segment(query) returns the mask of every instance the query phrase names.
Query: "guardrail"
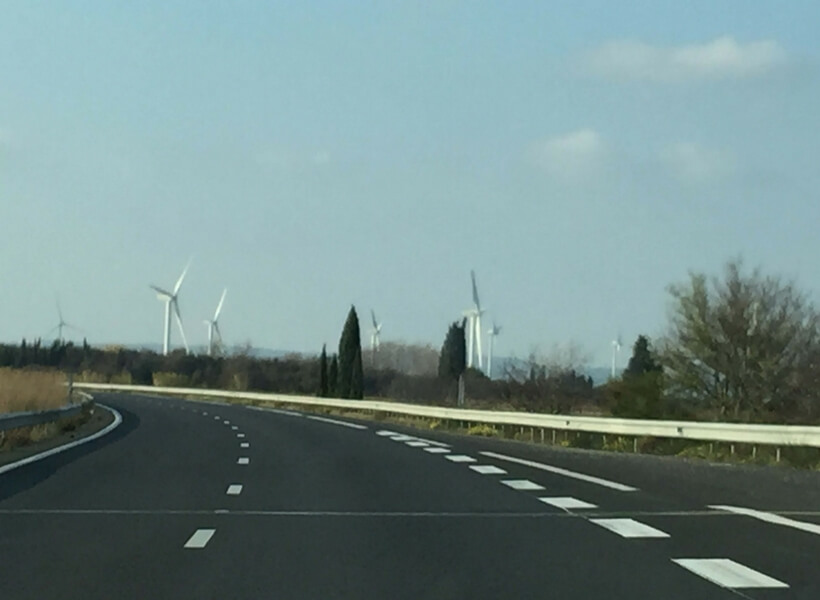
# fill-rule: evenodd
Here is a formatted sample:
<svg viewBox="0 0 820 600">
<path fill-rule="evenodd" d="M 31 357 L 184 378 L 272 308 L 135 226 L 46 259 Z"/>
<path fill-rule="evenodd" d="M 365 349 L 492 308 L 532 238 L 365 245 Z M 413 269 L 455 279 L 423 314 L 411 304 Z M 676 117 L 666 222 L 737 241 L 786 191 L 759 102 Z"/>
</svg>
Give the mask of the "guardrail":
<svg viewBox="0 0 820 600">
<path fill-rule="evenodd" d="M 83 403 L 71 404 L 55 409 L 40 411 L 31 411 L 0 414 L 0 431 L 4 431 L 14 429 L 44 424 L 60 419 L 77 415 L 82 411 L 84 406 L 91 398 L 91 397 L 83 393 L 84 399 Z"/>
<path fill-rule="evenodd" d="M 771 425 L 686 421 L 670 421 L 591 417 L 518 412 L 474 410 L 367 400 L 345 400 L 276 394 L 183 388 L 106 384 L 74 383 L 74 387 L 92 390 L 190 396 L 209 398 L 231 398 L 285 404 L 313 406 L 424 417 L 436 419 L 493 425 L 515 426 L 541 430 L 543 439 L 543 430 L 584 432 L 606 435 L 679 439 L 713 442 L 740 443 L 779 446 L 799 446 L 820 448 L 820 426 Z"/>
</svg>

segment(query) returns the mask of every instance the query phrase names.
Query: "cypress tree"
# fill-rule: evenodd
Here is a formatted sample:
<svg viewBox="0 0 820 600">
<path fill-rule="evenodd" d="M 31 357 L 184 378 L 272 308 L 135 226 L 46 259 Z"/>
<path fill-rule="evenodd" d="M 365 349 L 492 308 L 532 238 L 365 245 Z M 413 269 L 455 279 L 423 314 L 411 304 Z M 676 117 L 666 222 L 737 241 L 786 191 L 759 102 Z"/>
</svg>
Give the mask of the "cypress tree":
<svg viewBox="0 0 820 600">
<path fill-rule="evenodd" d="M 352 399 L 363 399 L 363 370 L 361 350 L 360 350 L 354 355 L 354 359 L 352 367 L 350 397 Z"/>
<path fill-rule="evenodd" d="M 328 383 L 327 362 L 326 345 L 323 345 L 322 351 L 320 356 L 319 365 L 319 388 L 317 394 L 320 397 L 328 397 Z"/>
<path fill-rule="evenodd" d="M 648 373 L 659 373 L 662 369 L 660 365 L 653 357 L 648 338 L 643 335 L 639 335 L 633 347 L 633 353 L 624 374 L 626 376 L 639 376 Z"/>
<path fill-rule="evenodd" d="M 330 362 L 328 377 L 328 390 L 329 396 L 333 397 L 337 397 L 338 369 L 338 362 L 337 357 L 334 353 Z"/>
<path fill-rule="evenodd" d="M 445 378 L 450 378 L 457 379 L 466 370 L 466 350 L 465 331 L 466 325 L 463 320 L 461 324 L 455 322 L 450 325 L 442 347 L 439 359 L 439 376 Z"/>
<path fill-rule="evenodd" d="M 357 356 L 360 363 L 361 361 L 361 348 L 359 322 L 354 306 L 351 306 L 340 340 L 339 347 L 338 383 L 337 394 L 339 398 L 352 398 L 352 380 L 355 360 Z"/>
</svg>

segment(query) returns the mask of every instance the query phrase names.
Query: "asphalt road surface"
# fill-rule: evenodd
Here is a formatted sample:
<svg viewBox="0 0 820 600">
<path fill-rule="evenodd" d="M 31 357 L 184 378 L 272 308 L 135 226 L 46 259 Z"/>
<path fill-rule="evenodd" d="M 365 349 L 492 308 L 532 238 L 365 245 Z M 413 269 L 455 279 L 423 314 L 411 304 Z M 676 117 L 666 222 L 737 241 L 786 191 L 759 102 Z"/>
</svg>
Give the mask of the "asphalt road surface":
<svg viewBox="0 0 820 600">
<path fill-rule="evenodd" d="M 513 598 L 600 599 L 820 599 L 820 474 L 782 469 L 717 466 L 670 459 L 565 450 L 415 431 L 392 425 L 163 398 L 98 394 L 96 399 L 122 414 L 121 426 L 100 439 L 0 475 L 0 599 L 172 598 L 381 599 L 500 599 Z"/>
</svg>

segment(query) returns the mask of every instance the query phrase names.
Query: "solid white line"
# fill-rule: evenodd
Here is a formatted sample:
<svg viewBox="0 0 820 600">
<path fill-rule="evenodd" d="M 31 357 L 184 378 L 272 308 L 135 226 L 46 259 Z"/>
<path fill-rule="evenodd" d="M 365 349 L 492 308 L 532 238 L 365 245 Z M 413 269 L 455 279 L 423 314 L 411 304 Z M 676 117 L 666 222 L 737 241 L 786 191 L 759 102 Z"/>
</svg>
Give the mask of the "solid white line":
<svg viewBox="0 0 820 600">
<path fill-rule="evenodd" d="M 236 437 L 239 438 L 245 438 L 245 434 L 243 433 L 237 433 Z"/>
<path fill-rule="evenodd" d="M 215 533 L 215 529 L 199 529 L 188 539 L 183 548 L 196 549 L 204 548 Z"/>
<path fill-rule="evenodd" d="M 238 495 L 242 492 L 243 486 L 239 484 L 231 484 L 227 489 L 226 494 L 229 495 Z"/>
<path fill-rule="evenodd" d="M 626 492 L 637 491 L 637 488 L 600 478 L 537 462 L 486 451 L 480 454 L 489 457 L 516 463 L 583 481 Z"/>
<path fill-rule="evenodd" d="M 699 576 L 723 587 L 732 589 L 743 588 L 789 588 L 788 584 L 768 576 L 729 559 L 672 559 L 673 562 Z"/>
<path fill-rule="evenodd" d="M 760 511 L 753 509 L 728 505 L 710 505 L 709 508 L 721 510 L 737 514 L 748 516 L 762 521 L 785 526 L 815 534 L 820 535 L 820 525 L 812 523 L 808 523 L 788 518 L 768 512 Z"/>
<path fill-rule="evenodd" d="M 544 487 L 536 483 L 529 480 L 523 479 L 525 480 L 502 480 L 501 483 L 513 489 L 525 491 L 526 490 L 544 490 Z"/>
<path fill-rule="evenodd" d="M 450 452 L 450 449 L 446 448 L 438 447 L 426 447 L 428 448 L 424 448 L 424 451 L 435 454 L 448 453 Z"/>
<path fill-rule="evenodd" d="M 489 475 L 498 474 L 506 474 L 507 471 L 493 465 L 471 465 L 469 468 L 481 474 Z"/>
<path fill-rule="evenodd" d="M 233 430 L 238 430 L 238 426 L 234 425 L 230 428 Z"/>
<path fill-rule="evenodd" d="M 122 422 L 122 418 L 119 412 L 115 409 L 102 404 L 96 405 L 112 413 L 114 417 L 113 422 L 101 430 L 84 438 L 77 440 L 68 443 L 25 458 L 2 466 L 0 466 L 0 475 L 20 467 L 49 457 L 97 439 L 109 433 L 118 427 Z"/>
<path fill-rule="evenodd" d="M 425 442 L 418 440 L 413 440 L 405 442 L 406 445 L 410 447 L 427 447 L 430 445 L 426 442 Z"/>
<path fill-rule="evenodd" d="M 347 422 L 313 415 L 309 415 L 307 418 L 318 421 L 347 427 L 355 429 L 363 430 L 368 428 L 366 426 L 355 423 Z"/>
<path fill-rule="evenodd" d="M 611 531 L 624 538 L 667 538 L 671 536 L 667 533 L 645 524 L 630 518 L 616 518 L 612 519 L 589 519 L 594 523 Z"/>
<path fill-rule="evenodd" d="M 248 457 L 239 457 L 236 464 L 245 465 L 249 464 L 250 461 Z"/>
<path fill-rule="evenodd" d="M 461 463 L 466 463 L 477 462 L 475 458 L 469 456 L 463 455 L 448 455 L 444 457 L 452 462 Z"/>
<path fill-rule="evenodd" d="M 539 500 L 554 507 L 567 510 L 578 509 L 590 509 L 597 508 L 597 505 L 593 504 L 571 497 L 540 497 Z"/>
<path fill-rule="evenodd" d="M 241 444 L 240 442 L 240 447 L 243 448 L 249 448 L 250 444 L 247 442 L 242 442 Z"/>
<path fill-rule="evenodd" d="M 265 412 L 270 412 L 283 415 L 297 417 L 302 417 L 303 415 L 297 412 L 281 409 L 264 407 L 252 406 L 247 406 L 248 409 L 253 410 Z"/>
</svg>

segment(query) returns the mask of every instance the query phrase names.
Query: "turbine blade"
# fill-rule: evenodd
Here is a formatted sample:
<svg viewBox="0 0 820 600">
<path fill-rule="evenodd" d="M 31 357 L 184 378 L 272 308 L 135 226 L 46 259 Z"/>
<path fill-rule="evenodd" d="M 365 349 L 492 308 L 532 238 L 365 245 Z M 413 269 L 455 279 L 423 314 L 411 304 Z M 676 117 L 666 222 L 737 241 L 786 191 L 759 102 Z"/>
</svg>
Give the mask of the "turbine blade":
<svg viewBox="0 0 820 600">
<path fill-rule="evenodd" d="M 218 323 L 214 321 L 213 325 L 216 336 L 219 340 L 221 342 L 222 342 L 222 338 Z"/>
<path fill-rule="evenodd" d="M 377 320 L 374 312 L 371 308 L 372 325 L 373 324 L 374 329 L 377 329 L 378 327 Z"/>
<path fill-rule="evenodd" d="M 59 295 L 55 294 L 55 301 L 59 318 L 62 323 L 64 320 L 59 299 Z"/>
<path fill-rule="evenodd" d="M 222 308 L 226 295 L 227 291 L 227 287 L 223 291 L 222 295 L 219 302 L 214 315 L 213 320 L 215 322 L 217 321 Z"/>
<path fill-rule="evenodd" d="M 184 331 L 180 310 L 177 301 L 173 299 L 174 312 L 176 320 L 185 349 L 187 354 L 189 349 Z"/>
<path fill-rule="evenodd" d="M 157 286 L 153 285 L 149 285 L 149 287 L 157 292 L 159 298 L 171 298 L 172 294 L 169 292 Z"/>
<path fill-rule="evenodd" d="M 189 268 L 192 260 L 189 260 L 184 269 L 182 273 L 176 283 L 173 290 L 173 295 L 177 294 Z"/>
<path fill-rule="evenodd" d="M 480 310 L 480 305 L 475 275 L 475 271 L 471 270 L 471 274 L 472 288 L 473 299 L 476 309 Z"/>
</svg>

